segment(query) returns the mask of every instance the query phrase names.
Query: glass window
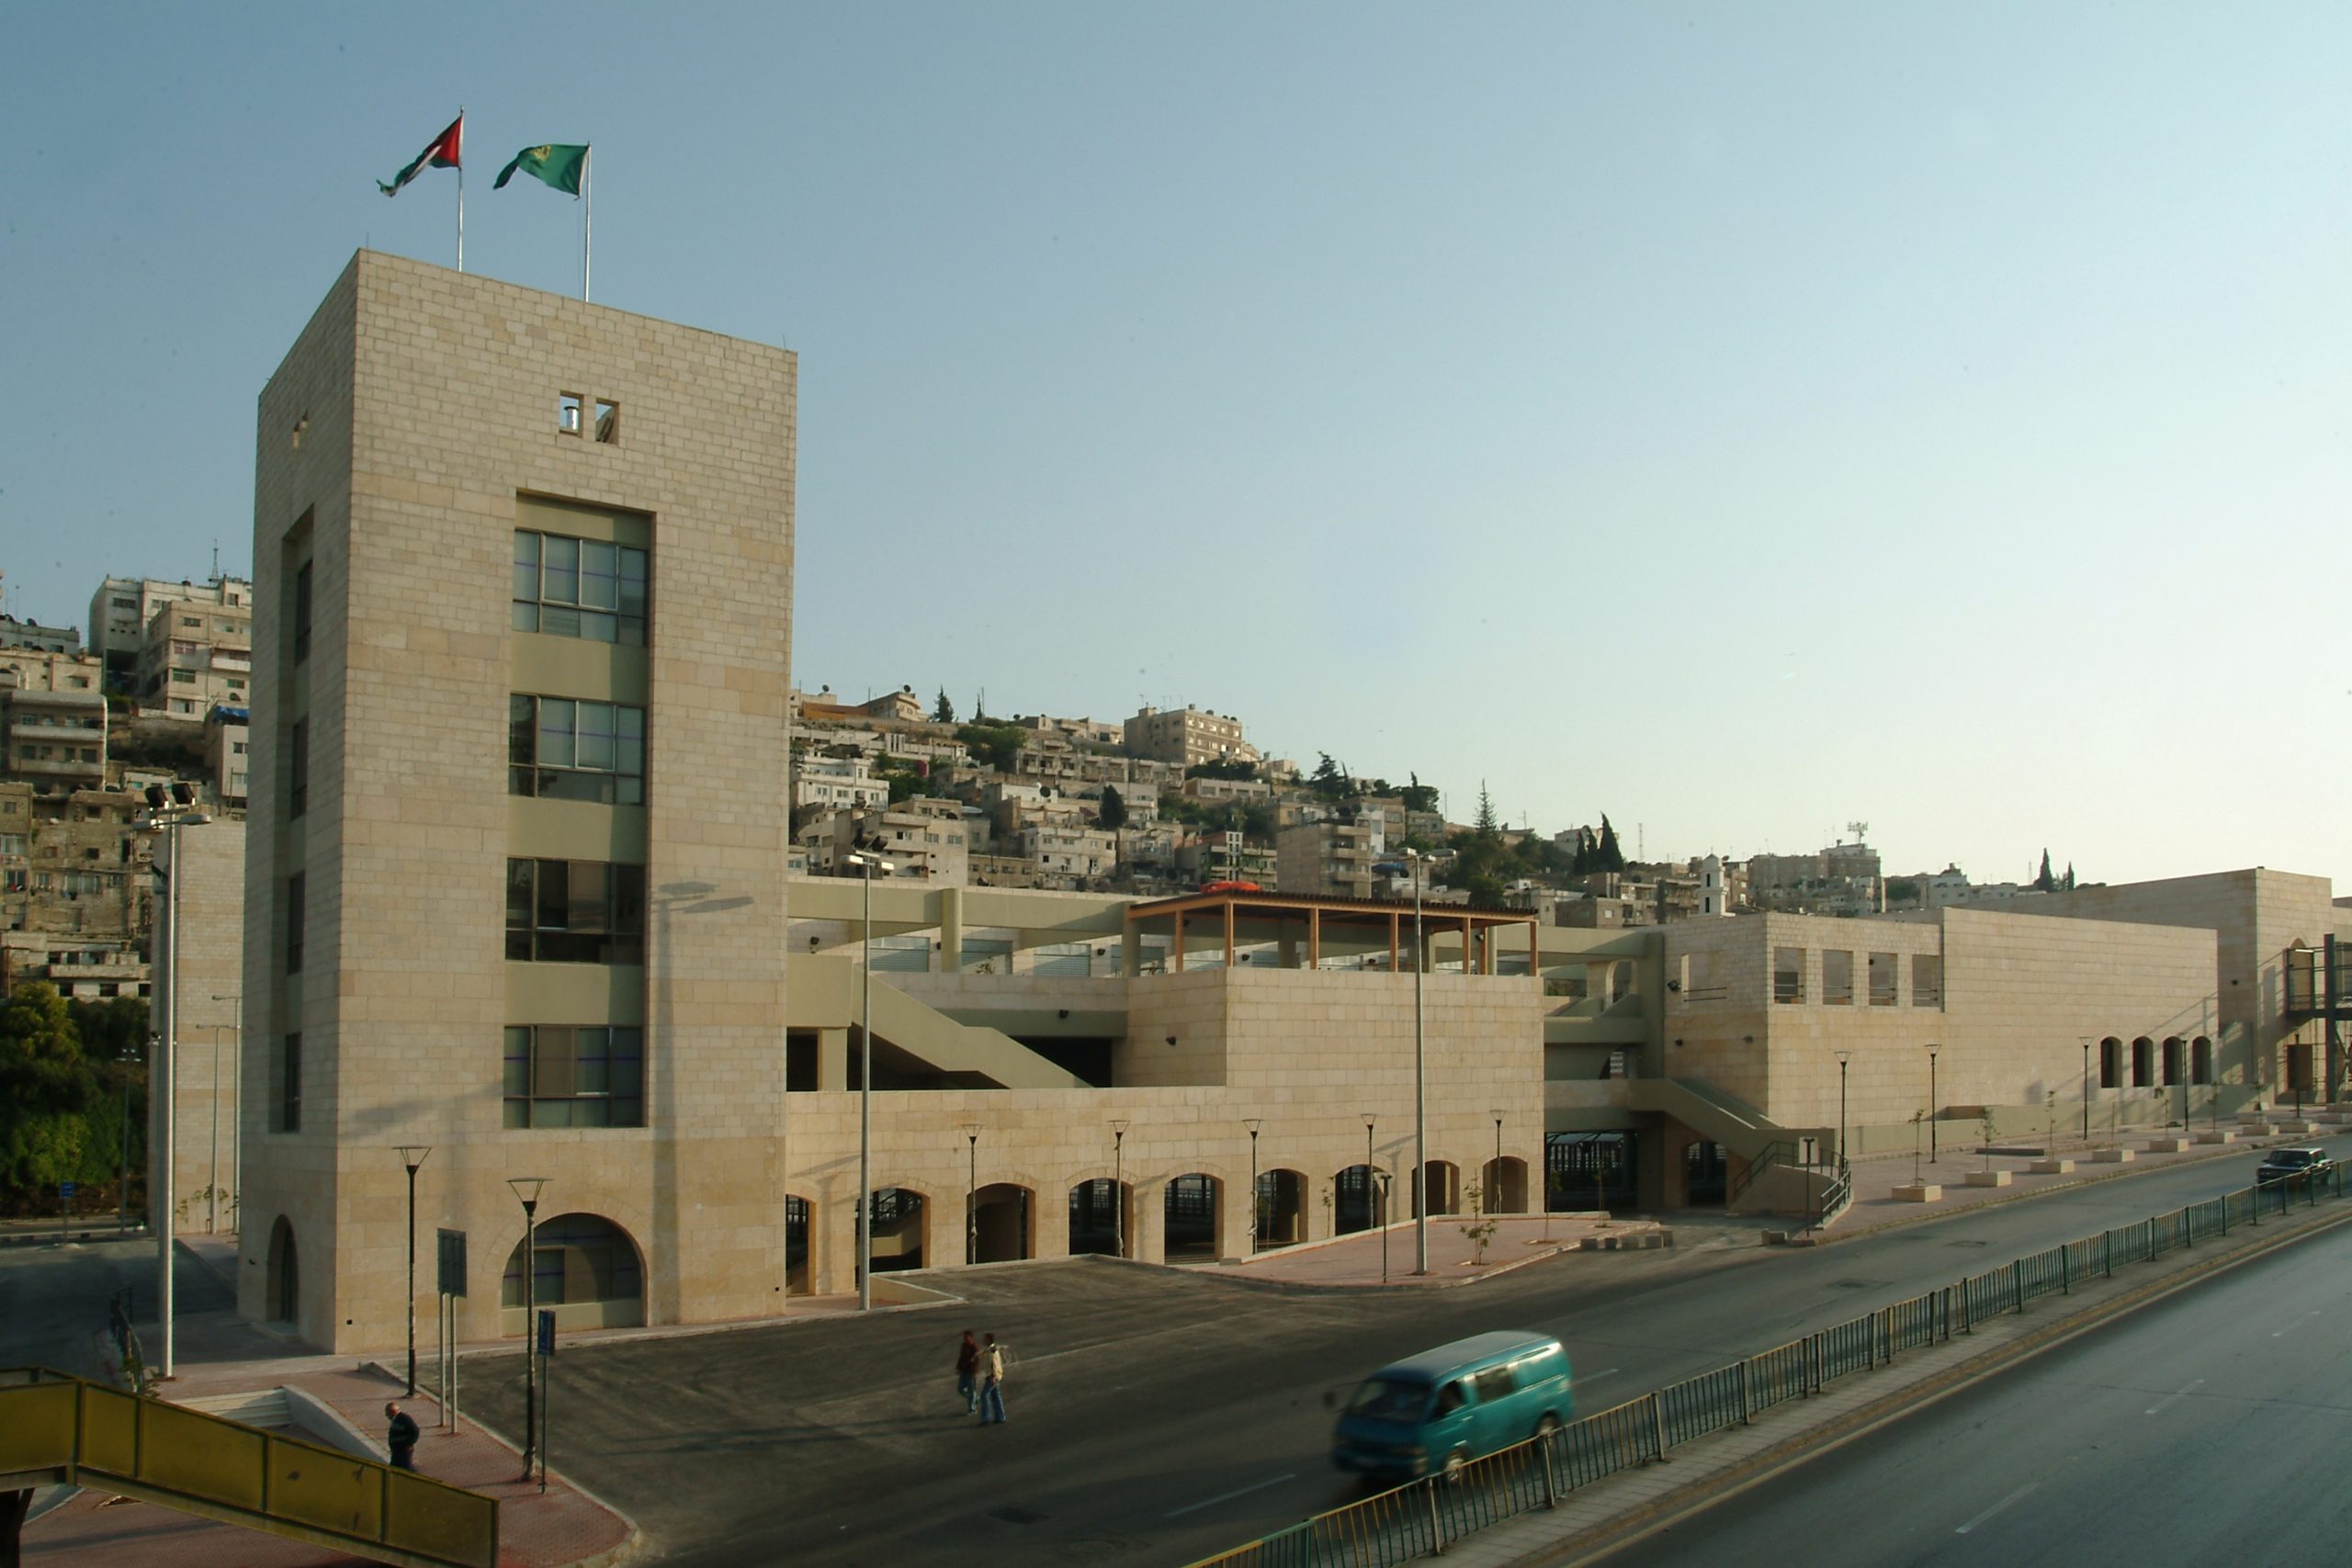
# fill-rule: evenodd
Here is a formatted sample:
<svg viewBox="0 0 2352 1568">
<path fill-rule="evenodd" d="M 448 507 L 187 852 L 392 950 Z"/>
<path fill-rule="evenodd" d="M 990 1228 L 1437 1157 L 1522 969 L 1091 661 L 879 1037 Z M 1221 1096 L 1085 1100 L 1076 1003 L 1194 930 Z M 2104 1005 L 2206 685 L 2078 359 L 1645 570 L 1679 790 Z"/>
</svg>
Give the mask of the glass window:
<svg viewBox="0 0 2352 1568">
<path fill-rule="evenodd" d="M 581 541 L 560 536 L 544 536 L 543 540 L 543 557 L 540 597 L 546 602 L 575 604 L 579 603 L 579 571 Z"/>
<path fill-rule="evenodd" d="M 629 705 L 517 694 L 510 698 L 510 794 L 605 804 L 641 805 L 644 800 L 644 711 Z"/>
<path fill-rule="evenodd" d="M 517 601 L 535 601 L 539 597 L 540 536 L 536 531 L 517 530 L 514 534 L 513 597 Z"/>
<path fill-rule="evenodd" d="M 512 961 L 549 963 L 642 964 L 645 915 L 644 866 L 594 862 L 512 859 L 508 862 L 505 955 Z"/>
<path fill-rule="evenodd" d="M 504 1102 L 503 1125 L 512 1128 L 642 1126 L 642 1031 L 633 1026 L 510 1026 L 505 1030 L 503 1070 Z"/>
<path fill-rule="evenodd" d="M 648 569 L 647 551 L 615 544 L 518 529 L 515 551 L 514 626 L 515 629 L 635 646 L 644 644 Z"/>
</svg>

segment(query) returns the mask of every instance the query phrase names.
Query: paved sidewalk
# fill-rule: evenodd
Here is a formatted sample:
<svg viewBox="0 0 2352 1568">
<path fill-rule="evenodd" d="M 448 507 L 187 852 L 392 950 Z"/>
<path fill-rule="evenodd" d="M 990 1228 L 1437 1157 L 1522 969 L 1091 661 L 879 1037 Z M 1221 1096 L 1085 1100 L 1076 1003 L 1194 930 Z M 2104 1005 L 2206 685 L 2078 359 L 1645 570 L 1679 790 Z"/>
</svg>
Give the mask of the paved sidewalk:
<svg viewBox="0 0 2352 1568">
<path fill-rule="evenodd" d="M 382 1460 L 385 1403 L 399 1399 L 425 1430 L 415 1459 L 421 1472 L 500 1499 L 501 1568 L 552 1568 L 567 1564 L 614 1564 L 626 1559 L 639 1543 L 634 1523 L 551 1471 L 545 1494 L 535 1480 L 525 1483 L 518 1452 L 467 1418 L 456 1433 L 441 1430 L 442 1410 L 428 1393 L 407 1398 L 403 1382 L 380 1366 L 302 1350 L 227 1312 L 183 1317 L 178 1326 L 175 1375 L 160 1395 L 174 1402 L 294 1388 L 330 1407 Z M 96 1568 L 294 1568 L 366 1562 L 367 1559 L 200 1518 L 164 1507 L 87 1491 L 28 1524 L 23 1532 L 24 1562 Z M 216 1272 L 234 1269 L 233 1238 L 191 1235 L 181 1245 Z M 305 1438 L 343 1447 L 351 1437 L 322 1431 L 298 1412 Z M 94 1341 L 92 1361 L 99 1362 L 101 1339 Z M 511 1352 L 511 1344 L 482 1348 Z"/>
<path fill-rule="evenodd" d="M 1465 1216 L 1431 1216 L 1427 1225 L 1430 1271 L 1416 1275 L 1416 1226 L 1412 1221 L 1223 1262 L 1214 1269 L 1218 1278 L 1274 1283 L 1324 1286 L 1422 1289 L 1468 1285 L 1560 1254 L 1585 1248 L 1589 1241 L 1630 1248 L 1651 1248 L 1672 1245 L 1672 1231 L 1650 1220 L 1615 1220 L 1599 1213 L 1564 1213 L 1543 1216 L 1498 1215 L 1481 1263 L 1474 1260 L 1475 1245 L 1464 1233 Z"/>
</svg>

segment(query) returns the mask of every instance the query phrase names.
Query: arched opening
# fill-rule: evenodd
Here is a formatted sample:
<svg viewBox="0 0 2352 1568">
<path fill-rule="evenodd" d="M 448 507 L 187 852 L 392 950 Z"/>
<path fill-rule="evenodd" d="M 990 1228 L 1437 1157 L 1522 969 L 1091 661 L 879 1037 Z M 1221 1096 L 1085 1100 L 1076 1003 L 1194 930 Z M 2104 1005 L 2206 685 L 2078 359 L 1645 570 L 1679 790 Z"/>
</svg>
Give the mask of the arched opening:
<svg viewBox="0 0 2352 1568">
<path fill-rule="evenodd" d="M 1631 1209 L 1638 1206 L 1636 1148 L 1639 1132 L 1547 1133 L 1545 1201 L 1548 1213 Z"/>
<path fill-rule="evenodd" d="M 1611 964 L 1608 971 L 1608 1002 L 1612 1006 L 1632 993 L 1635 984 L 1635 972 L 1634 964 L 1628 960 L 1620 960 Z"/>
<path fill-rule="evenodd" d="M 971 1261 L 978 1263 L 1020 1260 L 1033 1257 L 1033 1195 L 1028 1188 L 1008 1183 L 997 1183 L 978 1188 L 973 1197 L 969 1235 Z"/>
<path fill-rule="evenodd" d="M 1280 1168 L 1261 1172 L 1258 1178 L 1256 1209 L 1256 1235 L 1258 1248 L 1284 1247 L 1305 1242 L 1305 1175 L 1294 1169 Z"/>
<path fill-rule="evenodd" d="M 2177 1036 L 2170 1036 L 2162 1041 L 2161 1053 L 2162 1083 L 2168 1087 L 2185 1082 L 2185 1050 L 2183 1039 Z"/>
<path fill-rule="evenodd" d="M 575 1212 L 539 1222 L 533 1229 L 529 1306 L 555 1311 L 557 1326 L 563 1329 L 637 1326 L 645 1324 L 642 1269 L 637 1247 L 623 1230 L 599 1215 Z M 502 1332 L 511 1336 L 527 1332 L 524 1245 L 519 1239 L 507 1259 L 502 1281 Z"/>
<path fill-rule="evenodd" d="M 2211 1041 L 2209 1037 L 2198 1036 L 2192 1042 L 2191 1057 L 2192 1081 L 2199 1085 L 2211 1085 L 2214 1081 L 2213 1063 Z"/>
<path fill-rule="evenodd" d="M 1166 1187 L 1163 1208 L 1163 1255 L 1166 1261 L 1215 1261 L 1221 1254 L 1219 1243 L 1221 1182 L 1216 1178 L 1199 1172 L 1170 1178 Z"/>
<path fill-rule="evenodd" d="M 2110 1036 L 2101 1040 L 2099 1049 L 2099 1089 L 2113 1089 L 2122 1087 L 2121 1054 L 2122 1043 L 2119 1038 Z"/>
<path fill-rule="evenodd" d="M 2137 1037 L 2132 1042 L 2131 1055 L 2132 1088 L 2152 1087 L 2154 1071 L 2154 1043 L 2147 1037 Z"/>
<path fill-rule="evenodd" d="M 273 1225 L 267 1254 L 266 1286 L 266 1308 L 270 1322 L 299 1323 L 299 1274 L 296 1238 L 289 1221 L 281 1215 Z"/>
<path fill-rule="evenodd" d="M 1408 1198 L 1408 1208 L 1419 1218 L 1420 1196 L 1426 1193 L 1429 1213 L 1433 1215 L 1450 1215 L 1461 1213 L 1459 1170 L 1451 1161 L 1430 1160 L 1425 1167 L 1420 1191 Z"/>
<path fill-rule="evenodd" d="M 1524 1213 L 1528 1212 L 1527 1165 L 1521 1157 L 1506 1156 L 1488 1160 L 1482 1169 L 1480 1182 L 1484 1210 L 1489 1213 Z"/>
<path fill-rule="evenodd" d="M 920 1191 L 902 1188 L 875 1190 L 870 1198 L 869 1217 L 872 1270 L 876 1273 L 918 1269 L 925 1267 L 925 1199 Z"/>
<path fill-rule="evenodd" d="M 1122 1239 L 1132 1237 L 1131 1188 L 1108 1179 L 1095 1179 L 1074 1185 L 1069 1190 L 1068 1251 L 1072 1256 L 1092 1255 L 1123 1256 L 1132 1244 Z"/>
<path fill-rule="evenodd" d="M 1362 1163 L 1340 1169 L 1334 1178 L 1332 1212 L 1334 1235 L 1344 1235 L 1371 1229 L 1378 1222 L 1379 1192 L 1374 1168 Z"/>
<path fill-rule="evenodd" d="M 808 1201 L 797 1195 L 787 1195 L 786 1201 L 786 1291 L 787 1295 L 809 1294 L 813 1289 L 809 1269 L 811 1207 Z"/>
</svg>

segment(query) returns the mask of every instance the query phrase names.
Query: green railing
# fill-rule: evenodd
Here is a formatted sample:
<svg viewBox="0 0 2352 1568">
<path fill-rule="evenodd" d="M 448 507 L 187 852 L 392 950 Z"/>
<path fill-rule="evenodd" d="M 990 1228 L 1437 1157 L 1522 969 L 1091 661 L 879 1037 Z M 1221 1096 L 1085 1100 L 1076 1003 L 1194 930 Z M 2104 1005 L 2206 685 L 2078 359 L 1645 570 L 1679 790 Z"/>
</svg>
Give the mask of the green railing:
<svg viewBox="0 0 2352 1568">
<path fill-rule="evenodd" d="M 40 1368 L 0 1371 L 0 1491 L 52 1483 L 82 1485 L 273 1534 L 416 1568 L 493 1568 L 498 1560 L 498 1500 L 380 1462 Z"/>
<path fill-rule="evenodd" d="M 2345 1196 L 2341 1166 L 2322 1176 L 2245 1190 L 2053 1247 L 1657 1390 L 1465 1465 L 1457 1478 L 1429 1477 L 1379 1494 L 1193 1564 L 1192 1568 L 1380 1568 L 1439 1553 L 1448 1542 L 1512 1517 L 1555 1506 L 1562 1495 L 1663 1458 L 1669 1450 L 1733 1426 L 1746 1425 L 1777 1405 L 1818 1394 L 1828 1382 L 1893 1362 L 1901 1353 L 1967 1335 L 1980 1320 L 2020 1312 L 2040 1297 L 2071 1292 L 2077 1282 L 2260 1224 L 2264 1218 Z"/>
</svg>

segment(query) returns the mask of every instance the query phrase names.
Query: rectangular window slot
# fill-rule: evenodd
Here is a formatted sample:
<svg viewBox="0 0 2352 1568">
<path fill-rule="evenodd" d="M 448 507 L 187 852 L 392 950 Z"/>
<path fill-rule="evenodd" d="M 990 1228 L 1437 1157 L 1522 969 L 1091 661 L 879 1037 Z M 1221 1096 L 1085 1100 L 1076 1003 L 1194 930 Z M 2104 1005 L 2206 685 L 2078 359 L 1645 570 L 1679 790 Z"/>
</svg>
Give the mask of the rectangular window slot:
<svg viewBox="0 0 2352 1568">
<path fill-rule="evenodd" d="M 1773 999 L 1776 1003 L 1792 1004 L 1804 1002 L 1804 949 L 1792 947 L 1776 947 L 1774 951 Z"/>
<path fill-rule="evenodd" d="M 1849 951 L 1826 950 L 1823 953 L 1823 977 L 1822 1000 L 1825 1005 L 1851 1006 L 1854 1000 L 1852 953 Z"/>
<path fill-rule="evenodd" d="M 538 1025 L 507 1027 L 504 1032 L 503 1124 L 508 1128 L 631 1127 L 644 1125 L 642 1030 L 632 1027 Z"/>
<path fill-rule="evenodd" d="M 285 970 L 288 975 L 299 974 L 303 966 L 306 917 L 305 898 L 306 880 L 305 874 L 298 873 L 288 878 L 286 906 L 287 911 L 286 960 Z"/>
<path fill-rule="evenodd" d="M 508 860 L 505 957 L 515 962 L 640 964 L 644 962 L 645 872 L 644 866 L 584 861 L 512 859 Z"/>
<path fill-rule="evenodd" d="M 1940 1008 L 1943 1001 L 1943 959 L 1939 954 L 1915 954 L 1912 959 L 1913 983 L 1912 1006 L 1922 1008 Z"/>
<path fill-rule="evenodd" d="M 618 439 L 618 408 L 616 402 L 599 399 L 594 403 L 594 439 L 600 444 L 616 444 Z"/>
<path fill-rule="evenodd" d="M 577 436 L 582 434 L 582 398 L 577 393 L 563 392 L 559 395 L 557 406 L 558 430 L 560 434 Z"/>
<path fill-rule="evenodd" d="M 516 529 L 513 562 L 513 627 L 516 630 L 633 646 L 644 645 L 649 595 L 649 552 L 614 543 Z"/>
<path fill-rule="evenodd" d="M 1897 972 L 1897 954 L 1873 952 L 1869 954 L 1868 968 L 1869 1004 L 1874 1007 L 1897 1005 L 1899 1000 Z"/>
<path fill-rule="evenodd" d="M 516 694 L 510 697 L 510 795 L 612 805 L 644 804 L 645 712 L 632 705 Z"/>
</svg>

